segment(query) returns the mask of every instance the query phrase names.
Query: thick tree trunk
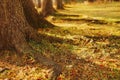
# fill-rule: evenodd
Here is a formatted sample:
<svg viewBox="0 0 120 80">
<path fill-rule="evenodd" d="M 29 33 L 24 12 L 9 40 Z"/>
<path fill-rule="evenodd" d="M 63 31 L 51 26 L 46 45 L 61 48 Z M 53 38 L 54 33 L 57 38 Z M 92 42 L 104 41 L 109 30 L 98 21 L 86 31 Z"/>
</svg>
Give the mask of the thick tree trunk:
<svg viewBox="0 0 120 80">
<path fill-rule="evenodd" d="M 57 10 L 58 9 L 64 9 L 62 0 L 53 0 L 54 4 Z"/>
<path fill-rule="evenodd" d="M 41 10 L 42 8 L 41 12 L 44 17 L 50 15 L 54 13 L 55 11 L 53 7 L 52 0 L 41 0 Z"/>
<path fill-rule="evenodd" d="M 24 11 L 25 16 L 28 22 L 32 27 L 36 29 L 40 28 L 49 27 L 54 27 L 54 25 L 46 20 L 45 20 L 43 16 L 39 14 L 35 8 L 34 4 L 33 4 L 32 0 L 21 0 L 21 1 Z"/>
<path fill-rule="evenodd" d="M 47 58 L 41 54 L 40 54 L 36 51 L 34 51 L 28 43 L 27 40 L 32 39 L 37 40 L 39 41 L 40 39 L 37 34 L 37 30 L 36 32 L 28 23 L 25 17 L 23 10 L 23 6 L 21 4 L 20 0 L 0 0 L 0 50 L 7 49 L 12 49 L 16 51 L 20 54 L 22 55 L 24 52 L 26 55 L 30 55 L 31 52 L 34 56 L 35 60 L 40 62 L 47 66 L 48 65 L 55 68 L 52 69 L 54 70 L 53 77 L 54 78 L 56 79 L 58 75 L 59 75 L 61 71 L 61 67 L 57 64 L 51 60 Z M 37 55 L 41 55 L 42 56 L 37 56 Z M 54 80 L 53 78 L 52 80 Z"/>
</svg>

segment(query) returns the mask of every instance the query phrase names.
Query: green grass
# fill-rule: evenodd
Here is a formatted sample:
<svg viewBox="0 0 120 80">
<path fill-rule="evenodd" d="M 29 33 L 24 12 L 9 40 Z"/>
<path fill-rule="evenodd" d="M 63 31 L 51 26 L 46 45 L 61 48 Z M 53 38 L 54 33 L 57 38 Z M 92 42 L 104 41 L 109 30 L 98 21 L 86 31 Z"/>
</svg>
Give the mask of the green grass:
<svg viewBox="0 0 120 80">
<path fill-rule="evenodd" d="M 45 32 L 53 35 L 55 34 L 56 35 L 74 40 L 74 43 L 76 43 L 76 45 L 70 45 L 74 47 L 70 49 L 74 54 L 78 55 L 78 59 L 84 59 L 101 66 L 103 66 L 107 68 L 110 68 L 112 71 L 106 75 L 108 77 L 104 77 L 103 74 L 104 74 L 103 71 L 99 71 L 95 73 L 93 72 L 94 76 L 96 74 L 95 80 L 99 79 L 112 80 L 119 80 L 120 76 L 119 77 L 120 64 L 119 66 L 120 57 L 119 53 L 120 43 L 120 23 L 119 25 L 120 19 L 120 4 L 118 3 L 110 3 L 106 4 L 92 4 L 84 5 L 86 4 L 67 5 L 65 9 L 65 10 L 58 11 L 58 13 L 57 13 L 53 16 L 48 17 L 47 19 L 53 23 L 58 26 L 52 29 L 49 29 L 49 31 Z M 87 77 L 89 78 L 84 77 L 83 79 L 87 79 L 92 77 L 88 76 Z M 114 74 L 117 76 L 112 76 Z M 113 71 L 116 70 L 118 71 Z M 86 74 L 85 77 L 87 74 L 86 72 Z M 88 71 L 89 73 L 89 70 Z M 93 78 L 93 75 L 92 76 Z"/>
<path fill-rule="evenodd" d="M 71 12 L 72 14 L 72 12 L 78 14 L 82 14 L 93 17 L 100 17 L 108 19 L 118 19 L 119 21 L 120 17 L 120 13 L 119 8 L 120 10 L 120 4 L 118 3 L 112 3 L 108 4 L 90 4 L 86 5 L 84 4 L 72 5 L 74 6 L 69 9 Z"/>
</svg>

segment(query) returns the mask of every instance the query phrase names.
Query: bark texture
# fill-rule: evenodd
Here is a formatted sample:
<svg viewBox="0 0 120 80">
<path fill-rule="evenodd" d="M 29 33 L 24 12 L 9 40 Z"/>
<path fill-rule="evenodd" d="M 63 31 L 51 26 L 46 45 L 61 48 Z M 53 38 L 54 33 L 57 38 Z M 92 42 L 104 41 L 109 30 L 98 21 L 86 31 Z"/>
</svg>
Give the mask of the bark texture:
<svg viewBox="0 0 120 80">
<path fill-rule="evenodd" d="M 30 55 L 32 54 L 30 54 L 31 52 L 34 56 L 35 60 L 47 66 L 47 65 L 53 67 L 54 73 L 53 71 L 53 76 L 51 80 L 53 80 L 57 79 L 57 77 L 60 73 L 61 72 L 61 68 L 58 64 L 53 61 L 49 59 L 43 55 L 32 49 L 30 45 L 29 45 L 27 41 L 30 39 L 37 40 L 35 41 L 39 41 L 42 39 L 40 39 L 38 34 L 36 30 L 31 27 L 28 23 L 24 14 L 24 9 L 21 3 L 22 3 L 22 0 L 0 0 L 0 11 L 1 9 L 0 14 L 0 50 L 6 49 L 10 49 L 14 50 L 21 55 L 23 54 Z M 39 55 L 41 56 L 38 56 Z"/>
<path fill-rule="evenodd" d="M 32 0 L 21 0 L 21 1 L 24 11 L 25 16 L 29 24 L 34 28 L 38 29 L 39 28 L 50 27 L 54 27 L 54 25 L 46 20 L 45 20 L 43 16 L 39 14 L 35 8 L 34 4 L 33 4 Z"/>
<path fill-rule="evenodd" d="M 50 15 L 54 13 L 55 11 L 53 7 L 52 0 L 41 0 L 41 12 L 44 17 Z"/>
</svg>

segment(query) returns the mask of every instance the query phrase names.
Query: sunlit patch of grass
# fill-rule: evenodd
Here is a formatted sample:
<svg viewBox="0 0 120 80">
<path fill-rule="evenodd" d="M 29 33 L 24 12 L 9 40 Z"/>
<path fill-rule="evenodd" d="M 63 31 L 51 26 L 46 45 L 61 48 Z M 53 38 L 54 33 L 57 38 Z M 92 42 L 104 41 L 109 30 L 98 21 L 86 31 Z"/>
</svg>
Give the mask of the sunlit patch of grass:
<svg viewBox="0 0 120 80">
<path fill-rule="evenodd" d="M 67 35 L 65 34 L 69 35 L 83 35 L 100 36 L 104 36 L 117 35 L 117 37 L 120 33 L 119 29 L 120 25 L 119 25 L 115 22 L 119 22 L 120 21 L 119 18 L 120 17 L 119 14 L 120 14 L 119 11 L 120 7 L 119 3 L 110 3 L 106 4 L 100 4 L 98 5 L 94 4 L 86 5 L 82 4 L 72 5 L 67 5 L 66 10 L 63 10 L 58 13 L 51 18 L 53 20 L 51 20 L 55 25 L 60 26 L 58 32 L 57 28 L 52 30 L 52 34 L 53 33 L 57 34 L 57 31 L 59 35 Z M 99 20 L 103 20 L 103 23 L 105 22 L 106 24 L 102 24 L 102 26 L 98 21 L 97 25 L 94 21 L 94 19 Z M 90 19 L 91 19 L 91 22 L 87 21 Z M 93 18 L 93 22 L 92 20 Z M 65 33 L 64 32 L 65 30 Z"/>
<path fill-rule="evenodd" d="M 99 4 L 95 5 L 94 4 L 90 5 L 85 5 L 83 4 L 79 5 L 81 4 L 76 5 L 72 5 L 75 7 L 68 8 L 71 12 L 72 14 L 72 12 L 78 14 L 82 14 L 91 16 L 95 17 L 99 17 L 110 18 L 119 19 L 120 18 L 119 14 L 120 14 L 119 10 L 120 8 L 120 4 L 118 3 L 111 3 L 107 4 L 101 4 L 97 5 Z M 109 12 L 109 16 L 108 14 Z M 116 15 L 117 14 L 119 15 Z"/>
<path fill-rule="evenodd" d="M 59 12 L 55 14 L 46 18 L 48 20 L 57 26 L 57 27 L 52 28 L 40 29 L 39 30 L 40 33 L 45 34 L 49 36 L 58 37 L 65 39 L 72 39 L 75 44 L 69 43 L 63 42 L 65 43 L 50 43 L 50 42 L 46 40 L 42 40 L 41 43 L 37 43 L 33 41 L 30 42 L 30 44 L 34 49 L 50 58 L 59 63 L 66 66 L 66 67 L 63 73 L 59 76 L 61 80 L 62 79 L 67 80 L 73 79 L 78 80 L 79 78 L 85 80 L 92 79 L 90 80 L 96 79 L 94 80 L 102 79 L 107 80 L 111 79 L 112 80 L 114 79 L 119 80 L 120 65 L 119 64 L 120 56 L 119 58 L 120 37 L 119 39 L 120 33 L 120 14 L 120 7 L 119 3 L 109 3 L 107 4 L 92 4 L 84 5 L 86 4 L 67 5 L 64 10 L 57 11 Z M 88 63 L 84 61 L 88 61 L 90 63 Z M 76 78 L 79 77 L 78 79 Z"/>
<path fill-rule="evenodd" d="M 49 20 L 56 25 L 58 26 L 60 26 L 53 29 L 49 30 L 49 34 L 61 35 L 61 37 L 69 36 L 69 38 L 75 39 L 79 44 L 76 46 L 73 45 L 73 49 L 72 47 L 73 52 L 77 54 L 81 60 L 81 58 L 82 58 L 90 60 L 95 63 L 97 64 L 98 63 L 103 65 L 104 66 L 115 69 L 119 69 L 116 63 L 109 63 L 111 62 L 107 61 L 106 60 L 113 59 L 112 58 L 111 55 L 118 53 L 120 45 L 119 41 L 120 31 L 120 24 L 119 26 L 120 18 L 119 14 L 120 14 L 119 8 L 120 10 L 120 4 L 118 3 L 108 3 L 106 4 L 90 4 L 86 5 L 82 4 L 71 5 L 67 5 L 66 10 L 63 10 L 59 12 L 51 18 L 49 16 Z M 105 59 L 106 62 L 106 64 L 102 64 L 99 60 L 103 58 Z M 119 60 L 120 59 L 116 60 L 119 61 Z M 96 22 L 97 21 L 99 22 Z M 95 62 L 96 61 L 98 62 Z"/>
</svg>

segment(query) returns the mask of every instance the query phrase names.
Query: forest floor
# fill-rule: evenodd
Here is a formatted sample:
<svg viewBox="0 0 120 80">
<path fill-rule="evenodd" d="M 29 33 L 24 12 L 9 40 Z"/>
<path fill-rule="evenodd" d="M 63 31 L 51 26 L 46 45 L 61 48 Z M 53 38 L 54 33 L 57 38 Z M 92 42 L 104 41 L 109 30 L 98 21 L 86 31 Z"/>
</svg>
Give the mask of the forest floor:
<svg viewBox="0 0 120 80">
<path fill-rule="evenodd" d="M 85 5 L 87 4 L 81 4 L 67 5 L 65 6 L 65 10 L 61 10 L 52 16 L 47 17 L 47 19 L 51 22 L 57 26 L 53 28 L 51 28 L 39 29 L 39 32 L 43 34 L 47 34 L 49 36 L 58 37 L 63 39 L 63 43 L 56 42 L 50 43 L 49 41 L 45 40 L 44 40 L 39 44 L 33 41 L 30 42 L 30 45 L 36 50 L 64 66 L 63 73 L 59 76 L 58 80 L 120 80 L 120 10 L 120 4 L 118 3 L 111 3 L 109 4 L 91 4 Z M 6 51 L 1 57 L 0 60 L 0 80 L 4 80 L 2 79 L 9 80 L 49 80 L 49 70 L 40 66 L 39 64 L 29 65 L 20 66 L 16 65 L 15 60 L 19 59 L 14 55 Z M 71 42 L 66 40 L 69 39 L 71 40 Z"/>
</svg>

